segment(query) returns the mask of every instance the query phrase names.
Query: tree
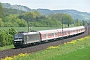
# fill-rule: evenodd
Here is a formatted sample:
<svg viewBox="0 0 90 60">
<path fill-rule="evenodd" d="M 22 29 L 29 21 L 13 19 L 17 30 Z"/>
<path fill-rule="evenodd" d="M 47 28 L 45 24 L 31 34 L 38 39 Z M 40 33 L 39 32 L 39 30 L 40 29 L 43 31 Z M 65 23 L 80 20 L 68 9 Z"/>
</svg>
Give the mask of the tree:
<svg viewBox="0 0 90 60">
<path fill-rule="evenodd" d="M 3 25 L 3 22 L 1 17 L 0 19 L 0 27 L 4 26 Z"/>
<path fill-rule="evenodd" d="M 17 32 L 16 31 L 14 28 L 10 28 L 9 30 L 9 34 L 12 35 L 13 35 Z"/>
<path fill-rule="evenodd" d="M 82 22 L 81 21 L 77 19 L 75 25 L 77 26 L 81 26 L 82 24 Z"/>
<path fill-rule="evenodd" d="M 28 12 L 26 13 L 25 13 L 23 18 L 27 21 L 28 21 L 31 22 L 29 21 L 34 21 L 36 17 L 35 13 L 33 12 Z"/>
<path fill-rule="evenodd" d="M 23 19 L 17 19 L 16 22 L 18 23 L 19 27 L 26 27 L 27 26 L 27 22 Z"/>
<path fill-rule="evenodd" d="M 2 4 L 0 2 L 0 17 L 1 19 L 4 15 Z"/>
<path fill-rule="evenodd" d="M 68 14 L 64 14 L 63 17 L 63 23 L 66 24 L 72 24 L 73 20 L 73 18 Z"/>
<path fill-rule="evenodd" d="M 51 14 L 47 17 L 50 17 L 51 21 L 53 19 L 60 21 L 61 21 L 62 18 L 64 14 L 60 13 L 55 13 L 57 14 Z"/>
<path fill-rule="evenodd" d="M 39 11 L 35 10 L 34 12 L 37 17 L 41 16 L 40 15 Z"/>
</svg>

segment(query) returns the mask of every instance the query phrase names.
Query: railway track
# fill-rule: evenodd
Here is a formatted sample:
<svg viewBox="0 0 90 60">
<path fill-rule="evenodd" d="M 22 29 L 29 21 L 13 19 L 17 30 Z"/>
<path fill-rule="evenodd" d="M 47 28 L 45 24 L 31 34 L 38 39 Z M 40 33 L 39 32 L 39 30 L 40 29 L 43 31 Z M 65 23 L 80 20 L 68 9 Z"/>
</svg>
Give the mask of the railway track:
<svg viewBox="0 0 90 60">
<path fill-rule="evenodd" d="M 48 43 L 42 44 L 37 45 L 24 48 L 20 48 L 16 49 L 14 48 L 6 50 L 0 51 L 0 58 L 5 58 L 7 56 L 12 56 L 17 55 L 21 53 L 30 53 L 35 52 L 46 49 L 48 47 L 53 45 L 54 46 L 62 44 L 65 42 L 70 41 L 76 39 L 81 38 L 85 36 L 90 35 L 90 26 L 86 26 L 85 25 L 86 29 L 85 33 L 82 34 L 77 36 L 65 39 L 52 42 Z"/>
</svg>

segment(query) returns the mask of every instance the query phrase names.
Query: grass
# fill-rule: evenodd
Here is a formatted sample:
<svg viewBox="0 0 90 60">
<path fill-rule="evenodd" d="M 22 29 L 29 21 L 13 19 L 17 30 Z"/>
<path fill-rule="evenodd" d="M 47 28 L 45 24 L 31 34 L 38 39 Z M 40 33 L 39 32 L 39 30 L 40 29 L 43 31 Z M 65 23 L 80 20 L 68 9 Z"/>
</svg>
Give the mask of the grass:
<svg viewBox="0 0 90 60">
<path fill-rule="evenodd" d="M 70 59 L 77 60 L 90 60 L 90 51 L 89 53 L 90 49 L 90 46 L 87 47 L 83 48 L 85 49 L 81 49 L 77 51 L 64 55 L 60 57 L 58 56 L 54 58 L 57 58 L 52 60 L 56 60 L 72 60 Z"/>
<path fill-rule="evenodd" d="M 6 46 L 0 47 L 0 51 L 12 48 L 14 48 L 14 45 L 8 45 L 10 46 Z"/>
<path fill-rule="evenodd" d="M 13 28 L 17 31 L 28 31 L 28 27 L 0 27 L 0 30 L 8 30 L 9 28 Z M 46 30 L 55 29 L 62 28 L 60 27 L 32 27 L 32 30 L 38 31 L 41 30 Z M 74 27 L 74 24 L 73 24 L 71 25 L 70 26 L 70 27 Z M 67 27 L 68 26 L 64 24 L 63 27 Z"/>
<path fill-rule="evenodd" d="M 13 28 L 17 31 L 28 31 L 28 27 L 0 27 L 0 30 L 8 30 L 9 28 Z M 32 30 L 38 31 L 39 30 L 45 30 L 56 29 L 60 27 L 32 27 Z"/>
<path fill-rule="evenodd" d="M 19 54 L 16 58 L 15 56 L 13 57 L 8 57 L 5 59 L 10 59 L 11 58 L 13 60 L 89 60 L 90 58 L 89 54 L 90 56 L 90 36 L 76 40 L 74 40 L 70 42 L 64 43 L 63 45 L 55 46 L 51 46 L 44 50 L 36 52 L 37 53 L 23 54 Z"/>
</svg>

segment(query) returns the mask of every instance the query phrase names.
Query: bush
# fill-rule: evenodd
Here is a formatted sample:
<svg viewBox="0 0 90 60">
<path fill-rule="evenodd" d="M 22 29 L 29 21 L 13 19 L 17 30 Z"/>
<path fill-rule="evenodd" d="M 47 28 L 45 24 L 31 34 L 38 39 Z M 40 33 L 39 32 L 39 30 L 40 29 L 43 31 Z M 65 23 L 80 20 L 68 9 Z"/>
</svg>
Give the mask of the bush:
<svg viewBox="0 0 90 60">
<path fill-rule="evenodd" d="M 0 47 L 1 47 L 13 44 L 13 39 L 14 39 L 13 35 L 16 33 L 15 29 L 11 28 L 10 29 L 6 31 L 7 30 L 0 30 Z"/>
</svg>

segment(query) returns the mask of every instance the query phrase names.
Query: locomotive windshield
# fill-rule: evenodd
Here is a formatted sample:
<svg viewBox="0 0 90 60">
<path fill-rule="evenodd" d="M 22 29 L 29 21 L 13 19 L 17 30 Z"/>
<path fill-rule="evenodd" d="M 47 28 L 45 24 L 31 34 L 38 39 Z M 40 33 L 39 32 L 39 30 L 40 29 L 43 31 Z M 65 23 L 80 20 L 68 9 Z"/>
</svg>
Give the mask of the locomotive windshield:
<svg viewBox="0 0 90 60">
<path fill-rule="evenodd" d="M 20 34 L 15 34 L 14 39 L 14 41 L 21 41 L 22 39 L 22 35 Z"/>
</svg>

